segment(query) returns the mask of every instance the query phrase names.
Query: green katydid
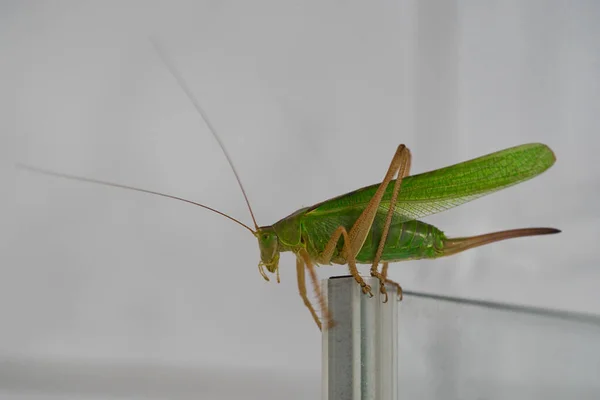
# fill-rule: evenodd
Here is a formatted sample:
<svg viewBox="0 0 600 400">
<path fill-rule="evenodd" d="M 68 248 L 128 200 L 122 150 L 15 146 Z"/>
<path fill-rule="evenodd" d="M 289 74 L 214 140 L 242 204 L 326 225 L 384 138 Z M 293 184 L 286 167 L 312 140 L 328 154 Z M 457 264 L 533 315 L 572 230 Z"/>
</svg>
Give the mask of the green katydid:
<svg viewBox="0 0 600 400">
<path fill-rule="evenodd" d="M 559 233 L 555 228 L 526 228 L 496 232 L 472 237 L 448 238 L 438 228 L 418 220 L 535 177 L 553 165 L 556 157 L 546 145 L 533 143 L 510 148 L 444 168 L 417 175 L 410 176 L 411 152 L 403 144 L 398 147 L 383 181 L 299 210 L 269 226 L 258 226 L 241 181 L 225 148 L 205 114 L 174 68 L 159 51 L 165 63 L 201 115 L 226 156 L 244 196 L 254 224 L 254 229 L 234 218 L 209 206 L 167 194 L 104 181 L 59 173 L 22 165 L 20 167 L 50 175 L 158 195 L 197 205 L 227 218 L 249 230 L 258 240 L 260 254 L 259 271 L 265 280 L 269 280 L 265 269 L 279 280 L 279 261 L 281 252 L 293 252 L 296 258 L 297 281 L 299 293 L 317 325 L 321 330 L 322 322 L 307 295 L 305 276 L 307 270 L 315 290 L 324 321 L 329 328 L 333 323 L 320 288 L 315 268 L 319 264 L 347 264 L 350 272 L 365 294 L 372 296 L 372 291 L 359 274 L 356 264 L 371 264 L 370 274 L 379 279 L 381 292 L 387 302 L 386 283 L 396 286 L 401 299 L 401 286 L 387 278 L 389 263 L 407 260 L 443 257 L 497 241 L 518 237 Z"/>
<path fill-rule="evenodd" d="M 517 146 L 448 167 L 409 177 L 410 152 L 404 145 L 399 146 L 383 182 L 363 188 L 299 210 L 269 226 L 258 226 L 255 220 L 253 229 L 234 218 L 211 207 L 175 196 L 113 183 L 54 172 L 26 166 L 20 166 L 38 172 L 62 177 L 143 192 L 171 198 L 200 206 L 230 219 L 249 230 L 258 240 L 260 255 L 259 270 L 264 279 L 270 280 L 264 270 L 276 274 L 279 283 L 279 253 L 289 251 L 295 253 L 299 293 L 320 329 L 321 322 L 306 293 L 305 270 L 309 272 L 324 317 L 330 326 L 332 321 L 319 288 L 319 284 L 315 269 L 316 264 L 348 264 L 351 273 L 367 294 L 371 295 L 371 289 L 357 272 L 356 264 L 371 264 L 371 274 L 381 279 L 380 291 L 385 294 L 384 282 L 396 285 L 401 296 L 401 288 L 387 277 L 388 263 L 399 261 L 447 256 L 472 248 L 509 238 L 556 233 L 561 232 L 553 228 L 529 228 L 510 230 L 463 238 L 448 238 L 437 228 L 417 219 L 440 212 L 532 178 L 549 168 L 556 161 L 553 153 L 546 145 L 533 143 Z M 384 263 L 380 272 L 377 268 L 379 262 Z M 395 173 L 399 177 L 393 180 Z"/>
</svg>

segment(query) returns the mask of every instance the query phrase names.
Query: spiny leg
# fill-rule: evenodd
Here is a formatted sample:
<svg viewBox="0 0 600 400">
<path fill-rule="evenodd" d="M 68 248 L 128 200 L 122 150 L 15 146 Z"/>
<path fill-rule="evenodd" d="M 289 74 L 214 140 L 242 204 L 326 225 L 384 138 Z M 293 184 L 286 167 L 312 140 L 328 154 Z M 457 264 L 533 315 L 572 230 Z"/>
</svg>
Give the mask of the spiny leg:
<svg viewBox="0 0 600 400">
<path fill-rule="evenodd" d="M 329 263 L 339 240 L 343 236 L 344 238 L 344 245 L 343 249 L 345 249 L 348 243 L 350 243 L 349 234 L 343 226 L 339 226 L 333 233 L 324 250 L 321 254 L 321 260 L 325 263 Z M 351 253 L 350 257 L 345 257 L 347 264 L 348 262 L 349 271 L 356 281 L 362 288 L 363 293 L 368 294 L 372 297 L 371 287 L 365 283 L 363 279 L 360 275 L 355 262 L 354 256 Z"/>
<path fill-rule="evenodd" d="M 304 273 L 304 267 L 306 267 L 315 290 L 321 311 L 323 319 L 327 328 L 332 328 L 334 324 L 328 309 L 325 299 L 323 295 L 318 277 L 313 263 L 308 253 L 305 249 L 301 249 L 297 255 L 297 269 L 301 267 L 298 271 L 298 284 L 301 296 L 312 314 L 320 330 L 322 326 L 316 313 L 306 294 L 306 287 Z"/>
<path fill-rule="evenodd" d="M 398 283 L 387 278 L 388 268 L 389 264 L 388 262 L 384 262 L 382 268 L 382 272 L 381 274 L 385 283 L 387 283 L 395 287 L 397 291 L 397 295 L 398 301 L 401 301 L 403 297 L 403 292 L 402 288 Z M 386 293 L 386 297 L 384 302 L 387 302 L 387 295 Z"/>
<path fill-rule="evenodd" d="M 301 250 L 300 253 L 303 258 L 310 277 L 316 293 L 317 297 L 321 310 L 322 318 L 326 323 L 326 328 L 332 328 L 334 324 L 332 319 L 324 296 L 321 290 L 321 286 L 315 268 L 315 266 L 306 250 Z"/>
<path fill-rule="evenodd" d="M 309 310 L 315 322 L 320 330 L 322 329 L 321 322 L 312 304 L 308 298 L 306 289 L 305 274 L 304 267 L 305 269 L 305 264 L 303 260 L 300 256 L 297 256 L 296 264 L 297 274 L 297 280 L 299 293 L 305 305 Z"/>
<path fill-rule="evenodd" d="M 337 245 L 340 237 L 344 235 L 344 245 L 342 249 L 341 256 L 349 265 L 350 271 L 362 288 L 364 293 L 368 293 L 371 297 L 372 295 L 370 288 L 358 274 L 355 262 L 355 258 L 362 247 L 371 228 L 380 204 L 388 185 L 397 173 L 404 174 L 410 162 L 410 151 L 402 143 L 397 149 L 384 178 L 364 210 L 355 222 L 348 233 L 343 227 L 338 227 L 327 244 L 320 258 L 325 262 L 329 262 Z M 385 244 L 385 238 L 381 239 Z"/>
<path fill-rule="evenodd" d="M 383 252 L 386 243 L 395 209 L 397 199 L 401 186 L 402 179 L 409 175 L 411 160 L 411 152 L 406 148 L 405 156 L 401 158 L 401 163 L 397 175 L 393 190 L 380 241 L 371 268 L 371 275 L 378 278 L 380 282 L 380 292 L 385 296 L 384 303 L 388 300 L 387 292 L 385 286 L 385 279 L 384 275 L 378 272 L 377 268 Z"/>
<path fill-rule="evenodd" d="M 403 144 L 398 147 L 382 182 L 362 213 L 355 222 L 349 232 L 342 226 L 338 227 L 330 239 L 321 255 L 321 259 L 325 262 L 330 262 L 339 240 L 343 235 L 344 243 L 341 256 L 348 262 L 350 272 L 362 288 L 364 292 L 372 296 L 371 287 L 367 285 L 359 274 L 355 262 L 355 258 L 365 241 L 388 185 L 397 173 L 398 178 L 395 184 L 393 195 L 392 213 L 402 177 L 406 176 L 410 165 L 410 151 Z M 330 326 L 332 322 L 325 301 L 321 292 L 318 280 L 310 256 L 303 248 L 299 253 L 308 269 L 320 303 L 323 314 Z M 299 292 L 320 329 L 321 324 L 315 311 L 307 297 L 304 273 L 304 269 L 299 267 L 297 262 Z M 385 278 L 381 277 L 382 290 L 385 294 Z M 381 255 L 381 251 L 378 251 L 378 259 Z M 385 243 L 386 236 L 381 240 Z M 389 221 L 386 224 L 389 231 Z M 392 220 L 389 214 L 388 220 Z"/>
</svg>

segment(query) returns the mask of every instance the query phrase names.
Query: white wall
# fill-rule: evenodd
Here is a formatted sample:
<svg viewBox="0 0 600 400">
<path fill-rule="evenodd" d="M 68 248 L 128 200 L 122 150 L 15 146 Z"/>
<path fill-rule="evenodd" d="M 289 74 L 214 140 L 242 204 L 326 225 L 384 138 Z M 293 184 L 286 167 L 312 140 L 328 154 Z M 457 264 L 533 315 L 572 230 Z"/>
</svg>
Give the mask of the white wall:
<svg viewBox="0 0 600 400">
<path fill-rule="evenodd" d="M 234 376 L 247 376 L 246 370 L 263 371 L 244 391 L 246 396 L 316 396 L 319 392 L 320 336 L 297 293 L 292 255 L 281 257 L 282 284 L 266 283 L 257 272 L 258 253 L 255 240 L 244 230 L 215 215 L 188 205 L 146 195 L 50 178 L 12 169 L 15 162 L 166 192 L 210 204 L 250 224 L 250 218 L 229 167 L 207 129 L 146 40 L 151 33 L 159 38 L 206 110 L 237 165 L 260 224 L 270 224 L 301 207 L 380 180 L 398 143 L 405 143 L 413 150 L 413 173 L 430 170 L 518 144 L 537 141 L 551 145 L 559 159 L 554 167 L 537 179 L 426 220 L 457 236 L 515 227 L 552 226 L 564 230 L 560 235 L 504 242 L 439 261 L 395 264 L 390 275 L 410 290 L 599 314 L 597 239 L 600 233 L 600 169 L 597 164 L 600 93 L 600 3 L 593 1 L 474 1 L 288 2 L 261 0 L 250 2 L 183 1 L 3 2 L 0 11 L 1 85 L 2 172 L 6 192 L 0 246 L 0 356 L 21 365 L 120 365 L 151 365 L 214 371 L 227 380 L 210 398 L 229 397 Z M 0 373 L 0 386 L 19 391 L 32 382 L 26 375 L 21 386 Z M 307 390 L 274 389 L 269 385 L 289 381 Z M 321 268 L 321 277 L 347 272 L 340 266 Z"/>
</svg>

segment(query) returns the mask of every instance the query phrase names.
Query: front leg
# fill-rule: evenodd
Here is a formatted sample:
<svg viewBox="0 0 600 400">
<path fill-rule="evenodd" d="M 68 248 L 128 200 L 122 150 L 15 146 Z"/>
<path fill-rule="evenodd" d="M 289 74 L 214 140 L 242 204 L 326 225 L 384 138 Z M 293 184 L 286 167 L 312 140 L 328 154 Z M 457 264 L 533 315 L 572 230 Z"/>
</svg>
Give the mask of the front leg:
<svg viewBox="0 0 600 400">
<path fill-rule="evenodd" d="M 297 254 L 296 266 L 297 274 L 297 281 L 299 293 L 305 305 L 309 310 L 315 322 L 321 331 L 322 326 L 319 317 L 314 308 L 307 295 L 305 277 L 305 264 L 302 258 Z"/>
<path fill-rule="evenodd" d="M 322 316 L 326 324 L 327 329 L 333 327 L 333 321 L 331 317 L 319 284 L 319 282 L 314 265 L 308 253 L 302 248 L 296 255 L 297 280 L 299 293 L 304 303 L 309 310 L 315 322 L 321 331 L 322 328 L 322 324 L 317 313 L 307 295 L 305 276 L 305 267 L 308 269 L 311 280 L 314 287 L 321 310 Z"/>
</svg>

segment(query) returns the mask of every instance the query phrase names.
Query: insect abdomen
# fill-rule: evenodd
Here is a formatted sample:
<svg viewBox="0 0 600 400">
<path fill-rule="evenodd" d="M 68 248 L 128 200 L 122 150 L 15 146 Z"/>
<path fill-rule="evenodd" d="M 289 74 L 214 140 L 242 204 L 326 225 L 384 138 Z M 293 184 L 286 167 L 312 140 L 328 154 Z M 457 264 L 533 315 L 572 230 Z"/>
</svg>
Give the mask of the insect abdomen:
<svg viewBox="0 0 600 400">
<path fill-rule="evenodd" d="M 431 258 L 435 258 L 440 256 L 443 249 L 443 245 L 445 238 L 443 232 L 431 225 L 417 220 L 413 220 L 407 222 L 395 223 L 392 221 L 382 256 L 381 261 L 387 261 L 391 262 L 412 259 Z M 381 236 L 385 219 L 385 215 L 377 215 L 370 233 L 357 257 L 358 263 L 371 263 L 375 255 Z"/>
</svg>

